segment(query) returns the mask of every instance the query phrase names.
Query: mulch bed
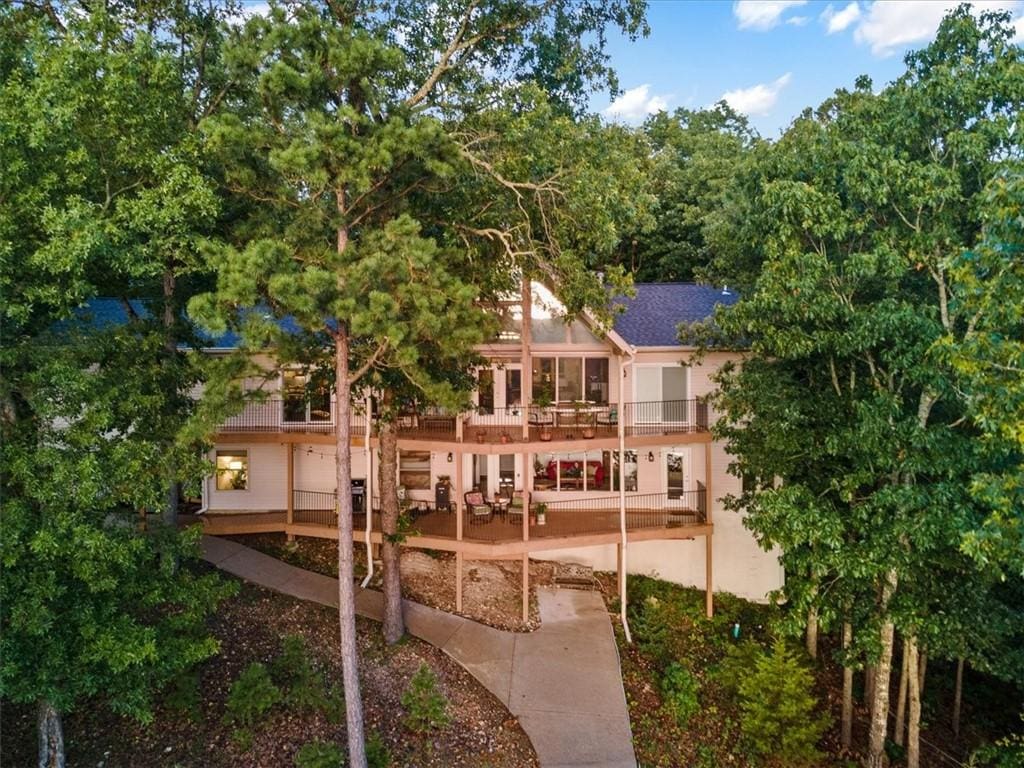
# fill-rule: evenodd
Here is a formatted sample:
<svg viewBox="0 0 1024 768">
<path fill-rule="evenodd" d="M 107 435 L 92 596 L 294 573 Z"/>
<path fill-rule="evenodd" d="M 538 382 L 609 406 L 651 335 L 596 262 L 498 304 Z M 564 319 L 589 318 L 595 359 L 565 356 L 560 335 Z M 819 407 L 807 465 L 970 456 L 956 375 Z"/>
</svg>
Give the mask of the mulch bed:
<svg viewBox="0 0 1024 768">
<path fill-rule="evenodd" d="M 545 561 L 530 561 L 530 617 L 525 623 L 522 618 L 522 560 L 507 560 L 465 561 L 463 579 L 463 609 L 460 615 L 502 630 L 525 632 L 536 630 L 540 625 L 536 596 L 536 587 L 552 585 L 558 565 Z M 404 547 L 402 557 L 402 586 L 405 598 L 455 614 L 455 554 Z M 296 566 L 333 577 L 337 577 L 337 543 L 333 540 L 299 536 L 292 544 L 287 544 L 284 534 L 253 534 L 226 537 Z M 355 551 L 357 575 L 365 575 L 365 546 L 357 545 Z M 377 567 L 369 586 L 379 589 L 381 568 Z"/>
<path fill-rule="evenodd" d="M 197 719 L 158 707 L 153 724 L 145 726 L 113 714 L 102 705 L 85 705 L 64 719 L 68 766 L 120 767 L 159 766 L 190 766 L 248 768 L 292 765 L 297 749 L 310 740 L 333 741 L 345 747 L 345 726 L 332 724 L 322 713 L 294 712 L 280 704 L 253 730 L 254 743 L 244 752 L 232 741 L 233 726 L 223 723 L 224 703 L 231 684 L 251 661 L 271 662 L 279 653 L 284 635 L 301 634 L 316 665 L 323 669 L 330 684 L 340 685 L 341 674 L 336 611 L 243 583 L 237 596 L 226 601 L 212 621 L 212 631 L 221 642 L 221 653 L 201 667 L 200 700 Z M 435 647 L 411 638 L 389 648 L 383 643 L 377 623 L 358 619 L 361 684 L 367 733 L 376 732 L 389 748 L 394 766 L 534 766 L 538 763 L 532 745 L 514 717 L 466 671 Z M 413 674 L 425 662 L 437 675 L 439 688 L 448 700 L 449 725 L 426 740 L 409 732 L 402 724 L 406 714 L 399 700 Z M 34 708 L 4 705 L 2 715 L 3 733 L 0 765 L 30 765 L 36 757 Z"/>
</svg>

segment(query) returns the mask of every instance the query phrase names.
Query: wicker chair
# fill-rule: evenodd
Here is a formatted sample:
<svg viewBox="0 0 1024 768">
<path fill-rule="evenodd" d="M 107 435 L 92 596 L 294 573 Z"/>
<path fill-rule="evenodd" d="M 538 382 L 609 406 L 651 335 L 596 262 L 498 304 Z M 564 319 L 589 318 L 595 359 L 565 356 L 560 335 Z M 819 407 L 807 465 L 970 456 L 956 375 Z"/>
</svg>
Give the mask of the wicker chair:
<svg viewBox="0 0 1024 768">
<path fill-rule="evenodd" d="M 464 494 L 464 500 L 466 508 L 470 515 L 470 523 L 481 523 L 491 521 L 493 517 L 493 508 L 491 504 L 487 503 L 482 492 L 478 491 L 471 491 Z"/>
</svg>

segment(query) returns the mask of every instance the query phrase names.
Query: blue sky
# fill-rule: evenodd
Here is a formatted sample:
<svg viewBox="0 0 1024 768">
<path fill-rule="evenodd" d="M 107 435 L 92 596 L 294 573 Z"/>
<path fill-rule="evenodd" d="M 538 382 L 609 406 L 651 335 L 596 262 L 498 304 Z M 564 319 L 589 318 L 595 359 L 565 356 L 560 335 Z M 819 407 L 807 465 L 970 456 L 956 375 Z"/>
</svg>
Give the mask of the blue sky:
<svg viewBox="0 0 1024 768">
<path fill-rule="evenodd" d="M 816 106 L 839 87 L 851 87 L 857 75 L 868 74 L 878 87 L 903 72 L 902 56 L 907 50 L 928 44 L 945 12 L 958 4 L 955 0 L 859 0 L 750 2 L 746 1 L 650 0 L 648 17 L 652 34 L 633 42 L 619 35 L 611 37 L 609 50 L 623 93 L 612 105 L 607 94 L 596 94 L 590 105 L 610 119 L 637 125 L 650 112 L 678 107 L 701 108 L 725 97 L 735 108 L 749 116 L 754 126 L 766 137 L 776 137 L 805 106 Z M 974 5 L 1009 10 L 1017 22 L 1017 42 L 1024 42 L 1024 0 L 992 0 Z"/>
</svg>

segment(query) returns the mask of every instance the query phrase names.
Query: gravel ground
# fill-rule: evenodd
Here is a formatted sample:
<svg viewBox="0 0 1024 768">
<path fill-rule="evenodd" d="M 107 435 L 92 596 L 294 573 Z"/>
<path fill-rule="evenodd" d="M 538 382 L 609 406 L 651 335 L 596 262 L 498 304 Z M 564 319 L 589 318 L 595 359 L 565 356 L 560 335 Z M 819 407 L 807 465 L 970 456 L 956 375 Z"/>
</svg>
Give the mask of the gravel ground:
<svg viewBox="0 0 1024 768">
<path fill-rule="evenodd" d="M 522 619 L 522 565 L 520 559 L 505 561 L 465 561 L 463 580 L 463 616 L 496 628 L 513 631 L 534 631 L 540 624 L 536 598 L 536 587 L 551 585 L 559 564 L 546 561 L 530 561 L 530 619 L 524 623 Z M 403 594 L 406 598 L 455 614 L 455 558 L 454 554 L 404 547 L 401 561 Z M 283 534 L 255 534 L 229 537 L 233 540 L 283 560 L 291 564 L 331 576 L 337 576 L 337 545 L 333 540 L 300 537 L 289 546 Z M 357 571 L 365 575 L 365 547 L 356 546 Z M 380 587 L 379 563 L 370 587 Z"/>
<path fill-rule="evenodd" d="M 223 723 L 224 703 L 231 682 L 252 661 L 270 662 L 280 651 L 282 637 L 289 634 L 303 635 L 312 658 L 332 684 L 341 684 L 336 612 L 244 583 L 238 595 L 224 603 L 211 628 L 221 643 L 221 654 L 203 666 L 200 681 L 199 717 L 195 721 L 165 709 L 158 709 L 154 723 L 147 726 L 110 714 L 104 707 L 84 705 L 64 719 L 69 766 L 121 767 L 154 766 L 196 766 L 249 768 L 292 765 L 295 753 L 306 742 L 315 739 L 345 744 L 345 725 L 332 725 L 322 713 L 298 713 L 279 704 L 254 731 L 253 747 L 243 752 L 232 742 L 230 726 Z M 394 766 L 537 766 L 532 745 L 514 717 L 466 671 L 437 649 L 412 637 L 390 648 L 382 644 L 378 623 L 358 620 L 362 691 L 367 733 L 377 732 L 390 750 Z M 399 700 L 409 680 L 423 662 L 431 667 L 448 702 L 450 724 L 427 741 L 410 733 L 403 725 L 405 713 Z M 1 765 L 30 765 L 34 760 L 34 711 L 30 708 L 4 705 Z"/>
</svg>

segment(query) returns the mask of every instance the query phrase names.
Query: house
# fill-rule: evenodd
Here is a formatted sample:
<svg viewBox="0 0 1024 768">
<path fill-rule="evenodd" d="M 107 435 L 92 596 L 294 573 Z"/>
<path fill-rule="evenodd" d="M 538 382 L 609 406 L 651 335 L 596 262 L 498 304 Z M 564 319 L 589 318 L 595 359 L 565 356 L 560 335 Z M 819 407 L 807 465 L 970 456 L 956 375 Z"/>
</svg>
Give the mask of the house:
<svg viewBox="0 0 1024 768">
<path fill-rule="evenodd" d="M 454 552 L 458 563 L 457 598 L 461 602 L 462 561 L 467 558 L 567 559 L 610 570 L 649 574 L 706 590 L 708 613 L 712 611 L 712 588 L 760 601 L 784 582 L 778 553 L 761 549 L 738 514 L 723 510 L 722 496 L 739 492 L 739 480 L 728 473 L 729 455 L 708 431 L 716 416 L 706 402 L 715 372 L 731 355 L 716 351 L 689 365 L 690 349 L 678 342 L 677 323 L 708 318 L 717 304 L 736 300 L 728 290 L 677 283 L 640 284 L 609 332 L 603 334 L 585 317 L 568 322 L 559 317 L 559 302 L 541 284 L 524 285 L 521 297 L 502 306 L 503 326 L 496 339 L 479 350 L 489 363 L 479 370 L 473 410 L 461 414 L 430 407 L 417 408 L 399 419 L 399 479 L 416 533 L 405 545 Z M 220 426 L 209 457 L 216 469 L 203 488 L 204 523 L 208 533 L 282 531 L 291 536 L 336 536 L 334 441 L 336 405 L 330 393 L 314 388 L 309 371 L 289 367 L 279 373 L 278 388 L 271 398 L 252 402 Z M 380 542 L 376 472 L 376 439 L 370 403 L 356 403 L 352 419 L 352 468 L 356 542 L 370 545 Z"/>
</svg>

